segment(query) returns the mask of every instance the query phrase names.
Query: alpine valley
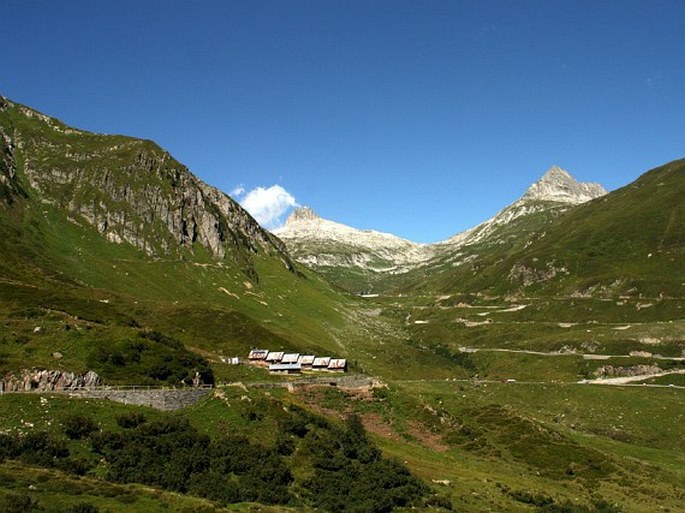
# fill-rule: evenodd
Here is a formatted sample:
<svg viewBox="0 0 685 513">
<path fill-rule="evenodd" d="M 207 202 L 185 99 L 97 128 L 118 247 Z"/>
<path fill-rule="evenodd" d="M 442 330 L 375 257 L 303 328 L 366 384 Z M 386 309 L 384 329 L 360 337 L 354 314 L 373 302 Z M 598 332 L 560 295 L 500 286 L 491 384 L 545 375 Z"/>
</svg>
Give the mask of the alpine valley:
<svg viewBox="0 0 685 513">
<path fill-rule="evenodd" d="M 309 207 L 296 210 L 281 229 L 268 233 L 232 198 L 202 181 L 153 141 L 85 132 L 0 96 L 0 511 L 92 512 L 349 511 L 361 512 L 426 511 L 553 513 L 682 512 L 685 490 L 685 160 L 669 162 L 615 191 L 577 181 L 559 167 L 552 167 L 516 201 L 478 226 L 436 244 L 418 244 L 388 234 L 359 230 L 318 217 Z M 279 353 L 326 356 L 345 361 L 347 373 L 318 372 L 286 365 L 272 367 L 247 359 L 253 348 Z"/>
</svg>

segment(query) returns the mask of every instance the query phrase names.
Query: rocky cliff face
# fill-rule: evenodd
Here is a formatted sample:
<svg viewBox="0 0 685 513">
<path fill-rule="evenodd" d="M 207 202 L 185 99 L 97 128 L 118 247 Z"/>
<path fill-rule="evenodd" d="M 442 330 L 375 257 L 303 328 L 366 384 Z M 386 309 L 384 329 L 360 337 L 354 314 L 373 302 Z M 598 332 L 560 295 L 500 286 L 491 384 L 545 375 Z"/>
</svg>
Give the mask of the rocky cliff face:
<svg viewBox="0 0 685 513">
<path fill-rule="evenodd" d="M 578 204 L 583 203 L 607 194 L 607 192 L 600 184 L 594 183 L 582 183 L 577 181 L 566 171 L 556 166 L 552 166 L 543 176 L 539 181 L 530 186 L 522 198 L 522 200 L 536 200 L 557 202 L 561 203 Z"/>
<path fill-rule="evenodd" d="M 44 203 L 52 204 L 64 210 L 73 222 L 93 226 L 112 243 L 128 243 L 154 257 L 193 253 L 200 245 L 215 259 L 246 260 L 245 255 L 266 252 L 279 257 L 288 268 L 292 270 L 292 264 L 281 242 L 260 227 L 252 217 L 226 194 L 202 182 L 168 154 L 152 142 L 126 137 L 94 134 L 70 128 L 58 121 L 2 98 L 0 105 L 0 146 L 0 186 L 7 190 L 18 170 L 28 183 L 30 193 Z"/>
<path fill-rule="evenodd" d="M 425 260 L 430 254 L 428 246 L 416 243 L 385 233 L 369 230 L 360 230 L 319 217 L 311 208 L 305 207 L 295 210 L 287 220 L 283 228 L 273 231 L 277 236 L 283 240 L 298 261 L 316 268 L 323 267 L 353 267 L 372 272 L 401 272 L 405 266 Z"/>
<path fill-rule="evenodd" d="M 6 375 L 0 382 L 3 391 L 7 392 L 26 391 L 38 391 L 71 390 L 98 386 L 102 385 L 102 380 L 96 373 L 92 371 L 82 374 L 57 370 L 37 369 L 24 369 L 19 372 Z"/>
<path fill-rule="evenodd" d="M 6 207 L 12 205 L 18 197 L 25 196 L 25 193 L 18 182 L 16 174 L 16 167 L 14 153 L 14 145 L 12 141 L 11 134 L 7 133 L 3 124 L 0 124 L 0 208 Z M 7 102 L 4 98 L 0 97 L 0 114 L 8 107 Z"/>
</svg>

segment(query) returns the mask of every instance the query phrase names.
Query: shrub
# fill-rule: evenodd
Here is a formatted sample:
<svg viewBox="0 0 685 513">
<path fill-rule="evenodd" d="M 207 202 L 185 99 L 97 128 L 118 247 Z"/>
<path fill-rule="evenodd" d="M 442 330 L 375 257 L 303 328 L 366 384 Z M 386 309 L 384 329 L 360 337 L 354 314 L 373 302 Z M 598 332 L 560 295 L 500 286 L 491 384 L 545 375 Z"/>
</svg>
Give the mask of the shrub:
<svg viewBox="0 0 685 513">
<path fill-rule="evenodd" d="M 307 449 L 312 455 L 316 472 L 304 483 L 311 501 L 316 508 L 326 511 L 361 511 L 375 513 L 387 512 L 396 507 L 409 506 L 427 494 L 427 488 L 400 463 L 382 457 L 379 450 L 369 442 L 360 419 L 354 415 L 347 419 L 345 428 L 337 432 L 334 430 L 308 435 L 305 440 Z"/>
<path fill-rule="evenodd" d="M 16 437 L 8 434 L 0 434 L 0 463 L 6 458 L 15 458 L 19 454 L 20 450 L 20 444 Z"/>
<path fill-rule="evenodd" d="M 82 476 L 86 474 L 94 467 L 94 463 L 87 459 L 79 457 L 79 458 L 71 458 L 61 459 L 56 462 L 56 466 L 64 471 L 72 473 L 76 475 Z"/>
<path fill-rule="evenodd" d="M 136 412 L 129 412 L 120 415 L 116 417 L 116 421 L 119 426 L 125 429 L 129 429 L 134 428 L 146 422 L 146 417 L 142 413 Z"/>
<path fill-rule="evenodd" d="M 70 415 L 64 419 L 63 424 L 64 424 L 63 428 L 66 435 L 69 439 L 78 440 L 85 438 L 95 431 L 99 430 L 98 424 L 92 419 L 83 415 Z"/>
<path fill-rule="evenodd" d="M 52 467 L 56 465 L 58 461 L 69 457 L 69 451 L 65 444 L 60 440 L 54 438 L 45 432 L 29 432 L 21 441 L 20 446 L 20 458 L 27 463 L 47 467 Z"/>
<path fill-rule="evenodd" d="M 107 346 L 99 346 L 90 353 L 88 360 L 90 366 L 106 379 L 124 379 L 141 383 L 150 383 L 161 382 L 171 385 L 182 384 L 191 384 L 197 375 L 203 383 L 212 384 L 214 380 L 211 368 L 206 359 L 187 350 L 179 341 L 154 331 L 140 333 L 138 337 Z"/>
<path fill-rule="evenodd" d="M 81 502 L 83 503 L 78 503 L 72 506 L 71 506 L 64 510 L 65 513 L 99 513 L 100 510 L 95 505 L 85 502 Z"/>
<path fill-rule="evenodd" d="M 4 497 L 0 497 L 0 510 L 4 513 L 28 513 L 41 510 L 40 505 L 29 495 L 25 493 L 9 493 Z"/>
</svg>

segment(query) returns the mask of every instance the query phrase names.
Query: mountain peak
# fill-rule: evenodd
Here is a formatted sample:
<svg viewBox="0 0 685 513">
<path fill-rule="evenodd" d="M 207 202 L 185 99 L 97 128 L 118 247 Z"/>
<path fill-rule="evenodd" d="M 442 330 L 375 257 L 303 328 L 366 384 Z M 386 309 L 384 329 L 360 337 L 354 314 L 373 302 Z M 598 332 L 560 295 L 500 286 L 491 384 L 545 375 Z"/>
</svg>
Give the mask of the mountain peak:
<svg viewBox="0 0 685 513">
<path fill-rule="evenodd" d="M 545 173 L 542 177 L 540 181 L 570 180 L 576 182 L 567 171 L 556 165 L 552 165 Z"/>
<path fill-rule="evenodd" d="M 522 199 L 531 200 L 535 200 L 552 201 L 562 203 L 578 204 L 583 203 L 607 194 L 607 192 L 600 184 L 594 183 L 582 183 L 577 181 L 565 170 L 553 164 L 545 173 L 540 180 L 529 187 Z"/>
<path fill-rule="evenodd" d="M 305 206 L 294 209 L 286 221 L 284 225 L 290 226 L 303 223 L 320 221 L 321 217 L 317 215 L 315 211 L 309 207 Z"/>
</svg>

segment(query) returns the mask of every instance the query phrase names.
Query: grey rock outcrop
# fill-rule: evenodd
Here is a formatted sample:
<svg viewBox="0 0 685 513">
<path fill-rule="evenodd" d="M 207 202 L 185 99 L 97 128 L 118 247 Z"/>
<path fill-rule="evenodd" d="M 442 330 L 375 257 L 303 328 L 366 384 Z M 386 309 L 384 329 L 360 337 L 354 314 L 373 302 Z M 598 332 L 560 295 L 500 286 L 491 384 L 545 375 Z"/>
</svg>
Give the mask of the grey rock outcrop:
<svg viewBox="0 0 685 513">
<path fill-rule="evenodd" d="M 544 268 L 532 268 L 522 263 L 518 263 L 511 269 L 508 277 L 511 282 L 518 284 L 524 287 L 537 283 L 547 281 L 552 279 L 561 273 L 568 274 L 568 270 L 563 267 L 556 267 L 553 262 L 548 262 Z"/>
<path fill-rule="evenodd" d="M 602 366 L 595 370 L 593 374 L 596 377 L 628 377 L 655 374 L 661 372 L 662 370 L 658 365 L 652 365 L 638 364 L 638 365 L 623 367 L 625 366 L 616 366 L 608 365 Z"/>
<path fill-rule="evenodd" d="M 286 227 L 299 224 L 304 222 L 305 223 L 319 222 L 323 220 L 312 208 L 305 206 L 295 209 L 288 218 L 285 223 Z"/>
<path fill-rule="evenodd" d="M 607 192 L 599 183 L 582 183 L 575 180 L 569 173 L 557 166 L 552 166 L 542 177 L 539 181 L 530 186 L 522 198 L 524 200 L 535 200 L 552 201 L 561 203 L 580 204 L 605 195 Z"/>
<path fill-rule="evenodd" d="M 54 391 L 71 390 L 98 386 L 102 385 L 102 381 L 99 375 L 93 371 L 89 371 L 84 374 L 78 374 L 71 372 L 57 370 L 37 369 L 23 369 L 23 370 L 5 375 L 2 380 L 2 389 L 7 392 L 38 391 Z"/>
<path fill-rule="evenodd" d="M 274 230 L 274 234 L 284 240 L 289 250 L 299 262 L 320 270 L 327 267 L 348 267 L 376 273 L 400 273 L 407 265 L 426 260 L 431 255 L 426 245 L 415 243 L 390 234 L 369 230 L 362 230 L 321 218 L 310 207 L 300 207 L 292 212 L 282 228 Z"/>
</svg>

